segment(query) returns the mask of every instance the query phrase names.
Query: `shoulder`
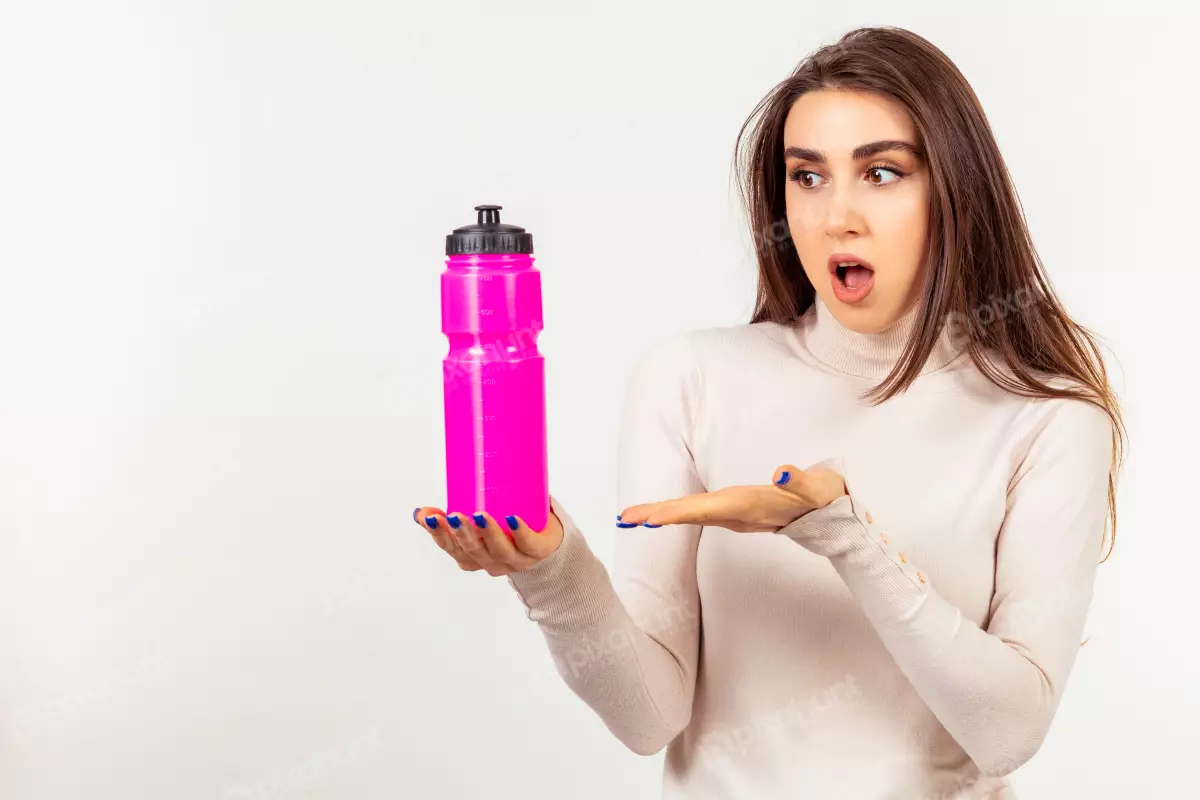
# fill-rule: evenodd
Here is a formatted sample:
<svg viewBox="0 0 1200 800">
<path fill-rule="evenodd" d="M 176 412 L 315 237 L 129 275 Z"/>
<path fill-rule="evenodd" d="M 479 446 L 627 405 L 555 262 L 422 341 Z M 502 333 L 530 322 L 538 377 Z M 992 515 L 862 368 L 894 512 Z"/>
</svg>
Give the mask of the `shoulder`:
<svg viewBox="0 0 1200 800">
<path fill-rule="evenodd" d="M 1107 411 L 1096 403 L 1078 398 L 1039 398 L 1026 400 L 1024 424 L 1020 426 L 1014 455 L 1018 465 L 1036 462 L 1070 465 L 1075 468 L 1094 467 L 1097 473 L 1107 473 L 1114 454 L 1115 442 L 1113 423 Z M 1068 386 L 1069 382 L 1056 380 L 1049 383 L 1058 386 Z"/>
<path fill-rule="evenodd" d="M 977 384 L 988 387 L 982 393 L 991 395 L 994 401 L 1014 405 L 1018 408 L 1018 418 L 1025 423 L 1019 426 L 1030 430 L 1071 429 L 1110 430 L 1111 420 L 1107 411 L 1097 402 L 1076 397 L 1029 397 L 1017 393 L 1010 388 L 993 382 L 966 358 L 964 370 L 972 376 Z M 1063 376 L 1035 372 L 1034 376 L 1043 384 L 1057 390 L 1070 390 L 1091 396 L 1094 392 L 1082 382 Z M 1011 367 L 999 355 L 987 350 L 983 355 L 990 372 L 999 376 L 1005 382 L 1019 385 L 1020 381 Z"/>
<path fill-rule="evenodd" d="M 1074 451 L 1072 458 L 1110 462 L 1115 444 L 1113 421 L 1103 404 L 1078 397 L 1028 397 L 992 380 L 972 364 L 958 372 L 966 393 L 976 405 L 1000 416 L 1014 469 L 1032 455 Z M 1087 386 L 1067 377 L 1037 373 L 1037 378 L 1044 384 L 1056 390 L 1072 390 L 1090 395 L 1092 391 Z M 1012 369 L 999 357 L 992 353 L 985 353 L 985 359 L 990 372 L 998 376 L 1005 383 L 1020 384 Z"/>
<path fill-rule="evenodd" d="M 1041 430 L 1055 436 L 1065 437 L 1081 444 L 1111 439 L 1112 421 L 1107 411 L 1096 403 L 1078 398 L 1052 398 L 1041 401 Z"/>
</svg>

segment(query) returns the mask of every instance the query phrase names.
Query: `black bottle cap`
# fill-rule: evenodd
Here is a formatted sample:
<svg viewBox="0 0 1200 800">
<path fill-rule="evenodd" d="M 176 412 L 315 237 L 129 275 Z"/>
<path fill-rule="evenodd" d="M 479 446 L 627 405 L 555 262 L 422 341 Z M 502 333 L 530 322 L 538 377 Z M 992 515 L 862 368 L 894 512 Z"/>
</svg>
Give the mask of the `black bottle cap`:
<svg viewBox="0 0 1200 800">
<path fill-rule="evenodd" d="M 478 213 L 477 223 L 457 228 L 446 237 L 446 255 L 465 254 L 516 253 L 533 254 L 533 245 L 532 234 L 527 232 L 522 227 L 500 223 L 499 218 L 500 205 L 479 205 L 474 208 Z"/>
</svg>

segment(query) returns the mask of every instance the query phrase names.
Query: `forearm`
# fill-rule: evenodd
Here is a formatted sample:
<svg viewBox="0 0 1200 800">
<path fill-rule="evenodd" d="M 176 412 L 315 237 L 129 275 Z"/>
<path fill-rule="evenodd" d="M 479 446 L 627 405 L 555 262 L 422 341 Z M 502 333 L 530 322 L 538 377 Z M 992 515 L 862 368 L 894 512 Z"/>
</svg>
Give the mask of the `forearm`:
<svg viewBox="0 0 1200 800">
<path fill-rule="evenodd" d="M 985 775 L 1007 775 L 1029 759 L 1039 748 L 1050 725 L 1056 705 L 1056 695 L 1040 667 L 1012 645 L 984 631 L 929 585 L 915 587 L 880 548 L 872 553 L 864 546 L 860 552 L 830 559 L 891 655 L 923 701 Z M 911 593 L 885 589 L 890 581 L 877 581 L 875 573 L 890 569 L 910 583 Z M 900 606 L 899 598 L 909 594 L 915 595 L 907 606 Z"/>
<path fill-rule="evenodd" d="M 880 528 L 854 513 L 850 497 L 844 497 L 829 506 L 812 512 L 781 531 L 828 557 L 902 672 L 937 718 L 986 775 L 1002 775 L 1011 772 L 1033 755 L 1041 744 L 1054 713 L 1059 694 L 1042 668 L 1017 646 L 981 629 L 935 590 L 930 579 Z"/>
<path fill-rule="evenodd" d="M 659 609 L 644 619 L 634 619 L 618 596 L 602 563 L 597 559 L 569 517 L 562 515 L 565 539 L 555 553 L 530 569 L 509 575 L 510 582 L 527 608 L 527 616 L 539 624 L 560 675 L 575 694 L 585 701 L 625 745 L 641 755 L 659 751 L 686 726 L 691 713 L 692 678 L 665 640 L 688 640 L 686 627 L 699 623 L 680 607 L 675 614 Z"/>
<path fill-rule="evenodd" d="M 695 565 L 700 526 L 675 526 L 655 532 L 617 529 L 612 580 L 565 509 L 551 496 L 551 506 L 564 528 L 564 541 L 552 555 L 530 569 L 510 575 L 510 581 L 542 631 L 562 677 L 624 744 L 639 754 L 657 752 L 678 735 L 690 721 L 698 660 L 700 609 Z M 687 335 L 680 335 L 649 349 L 635 364 L 625 388 L 617 458 L 617 506 L 704 491 L 690 449 L 699 374 Z"/>
</svg>

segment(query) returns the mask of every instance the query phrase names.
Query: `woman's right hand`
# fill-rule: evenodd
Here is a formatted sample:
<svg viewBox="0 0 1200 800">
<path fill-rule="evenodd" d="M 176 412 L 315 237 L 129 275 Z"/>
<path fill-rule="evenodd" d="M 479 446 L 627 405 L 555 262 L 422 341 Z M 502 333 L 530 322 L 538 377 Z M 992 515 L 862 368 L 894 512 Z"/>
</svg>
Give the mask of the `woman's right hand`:
<svg viewBox="0 0 1200 800">
<path fill-rule="evenodd" d="M 530 568 L 556 551 L 563 538 L 563 526 L 552 510 L 543 531 L 533 531 L 518 517 L 510 516 L 502 523 L 483 512 L 470 515 L 463 513 L 447 513 L 435 507 L 417 507 L 413 514 L 414 521 L 429 533 L 437 545 L 449 554 L 464 571 L 485 571 L 494 578 Z M 504 523 L 512 533 L 511 539 L 500 527 Z"/>
</svg>

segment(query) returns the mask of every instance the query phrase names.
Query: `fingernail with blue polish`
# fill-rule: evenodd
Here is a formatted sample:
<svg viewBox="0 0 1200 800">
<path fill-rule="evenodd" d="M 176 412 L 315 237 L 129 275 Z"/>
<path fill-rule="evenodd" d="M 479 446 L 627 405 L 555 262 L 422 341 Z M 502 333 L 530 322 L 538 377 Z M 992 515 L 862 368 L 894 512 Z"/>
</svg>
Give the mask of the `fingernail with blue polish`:
<svg viewBox="0 0 1200 800">
<path fill-rule="evenodd" d="M 438 526 L 437 519 L 433 516 L 427 516 L 425 519 L 426 524 L 430 527 L 436 529 Z"/>
<path fill-rule="evenodd" d="M 447 521 L 452 529 L 459 529 L 462 523 L 457 515 L 452 515 L 447 517 Z"/>
<path fill-rule="evenodd" d="M 413 520 L 416 521 L 417 517 L 417 513 L 420 509 L 420 507 L 416 507 L 413 509 L 412 516 Z"/>
<path fill-rule="evenodd" d="M 509 515 L 505 517 L 508 525 L 509 525 L 510 529 L 514 531 L 518 529 L 518 522 L 514 515 Z"/>
<path fill-rule="evenodd" d="M 782 472 L 780 477 L 776 483 L 779 485 L 783 485 L 787 483 L 790 479 L 790 472 L 786 470 Z"/>
<path fill-rule="evenodd" d="M 617 527 L 622 528 L 629 528 L 638 527 L 638 523 L 631 523 L 619 521 L 616 524 Z"/>
<path fill-rule="evenodd" d="M 650 528 L 659 528 L 663 526 L 658 524 L 653 524 L 646 522 L 648 523 L 643 523 L 643 527 Z"/>
<path fill-rule="evenodd" d="M 486 519 L 481 513 L 477 513 L 473 515 L 473 518 L 476 526 L 480 528 L 486 528 Z"/>
</svg>

